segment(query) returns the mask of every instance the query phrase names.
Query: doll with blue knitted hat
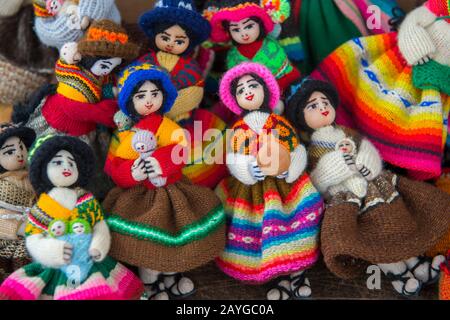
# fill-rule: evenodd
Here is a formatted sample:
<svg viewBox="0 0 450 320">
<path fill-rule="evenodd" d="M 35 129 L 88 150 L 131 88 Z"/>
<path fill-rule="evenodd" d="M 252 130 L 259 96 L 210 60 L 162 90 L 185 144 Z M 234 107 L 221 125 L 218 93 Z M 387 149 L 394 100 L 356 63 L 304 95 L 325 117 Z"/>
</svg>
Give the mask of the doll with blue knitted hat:
<svg viewBox="0 0 450 320">
<path fill-rule="evenodd" d="M 158 0 L 153 9 L 146 12 L 139 18 L 139 25 L 149 39 L 150 45 L 148 52 L 139 58 L 139 61 L 156 65 L 166 69 L 169 73 L 178 92 L 178 95 L 173 106 L 166 116 L 188 130 L 191 149 L 189 162 L 183 170 L 184 174 L 195 183 L 212 188 L 227 174 L 223 161 L 214 161 L 214 156 L 204 150 L 217 148 L 222 156 L 222 133 L 226 128 L 226 124 L 216 115 L 204 109 L 199 108 L 203 98 L 205 82 L 203 72 L 193 55 L 194 51 L 198 46 L 209 38 L 210 28 L 208 21 L 199 14 L 191 0 Z M 218 132 L 214 141 L 210 142 L 202 138 L 209 128 Z"/>
<path fill-rule="evenodd" d="M 111 255 L 117 259 L 139 268 L 140 277 L 148 288 L 148 298 L 157 300 L 187 297 L 196 290 L 193 281 L 183 273 L 210 262 L 223 251 L 225 240 L 225 217 L 223 207 L 219 199 L 211 189 L 194 184 L 182 172 L 187 160 L 187 140 L 185 131 L 175 122 L 165 116 L 172 108 L 177 98 L 177 89 L 174 85 L 168 72 L 160 67 L 144 62 L 136 62 L 126 67 L 121 73 L 118 82 L 119 95 L 118 100 L 121 111 L 134 121 L 132 127 L 113 136 L 104 171 L 112 178 L 117 187 L 109 192 L 103 204 L 104 208 L 110 213 L 108 223 L 112 231 Z"/>
<path fill-rule="evenodd" d="M 46 135 L 36 140 L 28 155 L 30 166 L 30 181 L 38 197 L 36 204 L 29 211 L 25 233 L 26 248 L 34 261 L 16 271 L 4 281 L 0 287 L 0 299 L 21 300 L 53 299 L 58 300 L 118 300 L 139 299 L 143 292 L 143 286 L 139 278 L 124 266 L 109 256 L 111 238 L 102 207 L 92 194 L 86 190 L 95 168 L 95 158 L 92 149 L 78 138 L 59 135 Z"/>
</svg>

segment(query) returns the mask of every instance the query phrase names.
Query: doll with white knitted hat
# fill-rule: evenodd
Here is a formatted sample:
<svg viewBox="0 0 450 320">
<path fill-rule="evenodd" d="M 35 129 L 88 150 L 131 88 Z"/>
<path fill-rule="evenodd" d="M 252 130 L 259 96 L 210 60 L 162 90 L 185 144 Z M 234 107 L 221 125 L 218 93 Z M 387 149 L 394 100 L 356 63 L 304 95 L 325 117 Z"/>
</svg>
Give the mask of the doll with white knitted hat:
<svg viewBox="0 0 450 320">
<path fill-rule="evenodd" d="M 168 72 L 160 67 L 144 62 L 133 62 L 121 72 L 118 82 L 119 95 L 118 100 L 122 112 L 133 120 L 132 127 L 113 136 L 104 170 L 112 179 L 117 186 L 109 192 L 102 205 L 110 214 L 108 221 L 113 237 L 111 255 L 119 260 L 138 267 L 140 276 L 147 287 L 148 298 L 152 300 L 162 300 L 184 298 L 193 294 L 195 289 L 194 282 L 184 273 L 212 261 L 223 251 L 225 240 L 225 216 L 223 206 L 219 198 L 209 188 L 192 183 L 183 173 L 188 153 L 186 133 L 178 124 L 165 116 L 171 109 L 177 97 L 177 89 L 174 85 Z"/>
<path fill-rule="evenodd" d="M 377 264 L 391 281 L 395 290 L 406 297 L 418 294 L 423 285 L 435 282 L 439 276 L 439 266 L 445 257 L 441 255 L 430 259 L 423 257 L 426 251 L 434 246 L 446 232 L 450 223 L 450 197 L 443 192 L 431 185 L 406 179 L 383 169 L 383 162 L 376 148 L 365 138 L 354 131 L 343 128 L 335 124 L 336 111 L 339 101 L 337 92 L 332 85 L 326 82 L 307 78 L 292 86 L 287 98 L 289 118 L 298 129 L 311 135 L 308 150 L 310 162 L 311 178 L 314 184 L 329 202 L 321 229 L 321 244 L 325 262 L 330 270 L 338 276 L 345 279 L 354 277 L 369 264 Z M 348 187 L 349 179 L 353 179 L 355 175 L 359 179 L 366 179 L 365 194 L 355 194 L 355 189 Z M 345 141 L 351 141 L 356 144 L 356 153 L 349 158 Z"/>
<path fill-rule="evenodd" d="M 121 20 L 120 14 L 114 0 L 33 0 L 35 12 L 35 30 L 41 42 L 50 47 L 54 47 L 60 49 L 66 42 L 77 42 L 82 38 L 87 28 L 92 22 L 107 19 L 119 24 Z"/>
<path fill-rule="evenodd" d="M 0 268 L 6 273 L 10 273 L 20 267 L 29 262 L 29 257 L 26 251 L 24 236 L 24 229 L 26 218 L 26 211 L 35 203 L 35 194 L 29 180 L 27 165 L 27 158 L 28 150 L 31 146 L 35 138 L 35 134 L 33 130 L 22 126 L 15 125 L 8 123 L 4 123 L 0 125 Z"/>
<path fill-rule="evenodd" d="M 279 1 L 263 0 L 226 0 L 214 2 L 204 10 L 204 15 L 207 16 L 211 25 L 211 40 L 215 42 L 227 42 L 231 40 L 233 44 L 227 55 L 227 68 L 229 69 L 243 62 L 253 62 L 262 64 L 269 68 L 278 81 L 281 91 L 283 91 L 294 81 L 300 77 L 300 73 L 296 67 L 290 62 L 286 53 L 273 34 L 275 26 L 284 21 L 290 16 L 290 5 L 289 1 L 283 0 Z"/>
<path fill-rule="evenodd" d="M 407 170 L 409 176 L 418 180 L 426 180 L 440 177 L 444 145 L 448 135 L 448 117 L 450 109 L 450 43 L 449 4 L 448 0 L 428 0 L 420 7 L 407 14 L 398 31 L 390 33 L 352 39 L 341 46 L 323 60 L 310 77 L 331 82 L 336 88 L 342 102 L 337 112 L 337 124 L 357 130 L 370 139 L 385 161 L 391 165 Z"/>
<path fill-rule="evenodd" d="M 323 199 L 313 185 L 305 171 L 307 163 L 307 156 L 305 148 L 300 142 L 294 129 L 286 119 L 272 112 L 280 99 L 280 90 L 276 79 L 268 68 L 260 64 L 247 62 L 238 65 L 225 73 L 220 84 L 220 96 L 223 103 L 241 118 L 232 127 L 228 138 L 226 162 L 231 174 L 218 185 L 216 192 L 224 203 L 227 216 L 227 243 L 224 251 L 216 261 L 219 268 L 230 276 L 247 284 L 263 284 L 273 280 L 273 284 L 267 293 L 267 299 L 274 300 L 299 299 L 309 297 L 312 293 L 310 283 L 305 271 L 313 266 L 319 257 L 319 232 L 323 209 Z"/>
<path fill-rule="evenodd" d="M 192 0 L 157 0 L 154 8 L 144 13 L 139 20 L 139 25 L 149 39 L 150 45 L 147 52 L 137 60 L 164 68 L 169 71 L 173 82 L 177 88 L 178 94 L 173 106 L 166 116 L 188 130 L 191 149 L 188 165 L 183 169 L 184 173 L 193 183 L 213 188 L 227 175 L 226 168 L 223 164 L 223 160 L 215 161 L 215 157 L 206 150 L 217 149 L 219 157 L 223 156 L 222 152 L 223 148 L 222 144 L 223 140 L 222 133 L 226 128 L 226 123 L 216 115 L 205 109 L 199 108 L 203 98 L 205 85 L 204 72 L 193 56 L 194 52 L 198 46 L 208 39 L 210 32 L 210 26 L 207 20 L 198 13 Z M 210 128 L 217 133 L 213 142 L 209 142 L 202 138 Z"/>
<path fill-rule="evenodd" d="M 0 299 L 21 300 L 53 299 L 58 300 L 119 300 L 138 299 L 143 292 L 142 282 L 132 272 L 109 256 L 111 238 L 102 207 L 92 194 L 85 189 L 91 179 L 95 165 L 95 159 L 91 148 L 79 139 L 74 137 L 55 135 L 48 135 L 37 139 L 29 153 L 30 171 L 30 181 L 39 198 L 28 214 L 27 224 L 25 229 L 27 249 L 34 262 L 16 271 L 0 285 Z M 64 234 L 74 235 L 69 237 Z"/>
</svg>

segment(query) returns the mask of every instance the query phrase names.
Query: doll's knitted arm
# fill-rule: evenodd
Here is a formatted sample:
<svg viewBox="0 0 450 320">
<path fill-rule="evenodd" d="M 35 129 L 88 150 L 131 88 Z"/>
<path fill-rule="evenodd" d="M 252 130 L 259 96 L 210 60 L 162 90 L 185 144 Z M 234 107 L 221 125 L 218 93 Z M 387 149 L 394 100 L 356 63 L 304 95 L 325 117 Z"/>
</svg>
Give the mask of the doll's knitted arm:
<svg viewBox="0 0 450 320">
<path fill-rule="evenodd" d="M 341 152 L 337 151 L 333 151 L 324 155 L 318 162 L 311 174 L 311 179 L 316 188 L 322 193 L 327 192 L 328 188 L 339 184 L 351 177 L 354 174 L 346 163 L 343 157 Z"/>
<path fill-rule="evenodd" d="M 115 3 L 115 0 L 80 0 L 79 7 L 80 17 L 88 16 L 91 20 L 99 20 L 106 19 L 111 20 L 119 24 L 121 23 L 121 18 L 120 13 Z"/>
<path fill-rule="evenodd" d="M 10 17 L 16 14 L 20 9 L 24 1 L 25 0 L 0 0 L 0 17 Z"/>
<path fill-rule="evenodd" d="M 257 161 L 255 157 L 249 155 L 245 155 L 237 153 L 228 153 L 226 156 L 226 163 L 229 170 L 231 174 L 236 178 L 243 183 L 247 185 L 252 185 L 256 183 L 264 178 L 258 169 L 255 165 Z"/>
<path fill-rule="evenodd" d="M 64 257 L 66 242 L 52 238 L 45 238 L 43 234 L 42 233 L 38 234 L 30 235 L 26 237 L 26 245 L 27 249 L 34 261 L 35 261 L 47 267 L 54 268 L 58 268 L 66 264 Z"/>
<path fill-rule="evenodd" d="M 204 92 L 204 88 L 199 86 L 191 86 L 178 91 L 178 96 L 173 106 L 169 112 L 165 116 L 176 121 L 181 120 L 184 115 L 191 111 L 199 106 L 203 98 Z"/>
<path fill-rule="evenodd" d="M 304 171 L 306 167 L 307 163 L 307 153 L 305 147 L 302 145 L 298 145 L 291 154 L 291 162 L 288 170 L 288 174 L 286 178 L 286 183 L 291 183 L 297 180 Z"/>
<path fill-rule="evenodd" d="M 106 160 L 111 162 L 109 166 L 112 179 L 117 186 L 121 188 L 130 188 L 136 186 L 141 182 L 134 180 L 132 173 L 132 168 L 135 160 L 127 160 L 116 157 L 114 158 Z"/>
<path fill-rule="evenodd" d="M 91 244 L 89 250 L 90 253 L 96 252 L 100 255 L 94 255 L 94 261 L 97 262 L 103 261 L 107 256 L 110 249 L 111 242 L 111 238 L 110 231 L 107 224 L 104 219 L 95 224 L 93 231 L 93 236 Z"/>
<path fill-rule="evenodd" d="M 60 106 L 63 112 L 72 118 L 79 121 L 95 123 L 102 124 L 108 127 L 113 128 L 115 127 L 114 119 L 114 115 L 118 108 L 117 101 L 113 99 L 105 99 L 95 104 L 78 102 L 76 101 L 71 102 L 67 101 Z"/>
<path fill-rule="evenodd" d="M 435 52 L 436 48 L 429 34 L 425 28 L 430 25 L 436 20 L 436 16 L 424 6 L 423 6 L 416 9 L 407 15 L 400 27 L 398 35 L 398 42 L 399 48 L 403 56 L 409 65 L 415 65 L 421 61 L 424 58 Z"/>
<path fill-rule="evenodd" d="M 370 181 L 374 179 L 379 176 L 382 171 L 383 167 L 383 162 L 377 150 L 369 140 L 363 139 L 360 145 L 358 154 L 355 159 L 356 167 L 365 178 Z"/>
<path fill-rule="evenodd" d="M 187 154 L 187 149 L 183 146 L 176 144 L 172 144 L 174 145 L 170 145 L 158 148 L 152 155 L 152 156 L 157 162 L 160 170 L 163 177 L 168 177 L 176 173 L 180 172 L 185 165 L 186 162 L 183 156 Z M 181 148 L 185 148 L 183 152 Z"/>
</svg>

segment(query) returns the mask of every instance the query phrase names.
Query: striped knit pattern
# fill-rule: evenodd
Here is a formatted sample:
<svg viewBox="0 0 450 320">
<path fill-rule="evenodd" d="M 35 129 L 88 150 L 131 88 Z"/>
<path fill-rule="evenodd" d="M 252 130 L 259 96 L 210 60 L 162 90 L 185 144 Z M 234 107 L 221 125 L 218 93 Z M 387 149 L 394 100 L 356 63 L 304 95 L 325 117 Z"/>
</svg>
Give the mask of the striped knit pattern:
<svg viewBox="0 0 450 320">
<path fill-rule="evenodd" d="M 74 280 L 68 278 L 63 272 L 57 269 L 46 268 L 37 263 L 30 264 L 18 270 L 5 280 L 0 289 L 0 299 L 19 300 L 37 300 L 42 295 L 47 295 L 52 296 L 54 300 L 125 300 L 138 299 L 143 292 L 143 286 L 140 280 L 127 268 L 108 257 L 103 262 L 94 264 L 89 273 L 87 280 L 78 286 L 67 286 Z"/>
<path fill-rule="evenodd" d="M 224 180 L 217 188 L 217 193 L 224 203 L 227 216 L 227 243 L 224 252 L 216 261 L 220 269 L 233 278 L 250 283 L 263 283 L 282 275 L 304 270 L 312 266 L 317 260 L 320 254 L 318 241 L 319 229 L 324 206 L 322 199 L 306 174 L 290 186 L 291 190 L 283 200 L 274 184 L 265 184 L 268 179 L 264 181 L 264 185 L 260 187 L 264 192 L 259 201 L 250 201 L 240 197 L 234 198 L 230 193 L 234 183 L 240 183 L 233 177 Z M 242 184 L 242 188 L 250 188 Z M 253 190 L 249 192 L 253 194 Z"/>
<path fill-rule="evenodd" d="M 59 82 L 57 92 L 68 98 L 81 102 L 92 103 L 98 103 L 102 98 L 102 90 L 103 78 L 98 78 L 87 70 L 82 69 L 78 66 L 64 63 L 61 59 L 56 62 L 55 71 L 56 77 Z"/>
<path fill-rule="evenodd" d="M 447 134 L 448 115 L 450 108 L 450 97 L 432 89 L 420 90 L 413 86 L 411 69 L 401 55 L 397 46 L 397 33 L 354 39 L 344 44 L 324 60 L 311 77 L 332 82 L 338 91 L 342 102 L 337 111 L 337 123 L 357 130 L 371 141 L 380 152 L 384 160 L 396 166 L 407 169 L 412 177 L 424 180 L 439 176 L 441 169 L 441 161 L 443 154 L 443 147 Z"/>
</svg>

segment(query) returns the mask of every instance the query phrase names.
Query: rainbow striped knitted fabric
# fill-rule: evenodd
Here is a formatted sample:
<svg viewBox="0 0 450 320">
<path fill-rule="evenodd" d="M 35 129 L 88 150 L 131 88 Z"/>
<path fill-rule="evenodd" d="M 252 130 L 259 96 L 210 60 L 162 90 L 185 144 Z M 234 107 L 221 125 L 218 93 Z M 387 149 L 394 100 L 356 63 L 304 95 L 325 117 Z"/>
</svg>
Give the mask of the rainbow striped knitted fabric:
<svg viewBox="0 0 450 320">
<path fill-rule="evenodd" d="M 422 180 L 439 177 L 441 170 L 441 162 L 445 140 L 447 136 L 448 115 L 450 108 L 450 97 L 433 89 L 420 90 L 413 85 L 411 67 L 407 65 L 397 46 L 397 33 L 385 34 L 353 39 L 344 44 L 327 57 L 312 74 L 313 78 L 329 81 L 335 85 L 341 99 L 341 105 L 337 110 L 337 123 L 357 130 L 371 141 L 380 152 L 385 161 L 401 168 L 407 169 L 409 174 L 414 178 Z"/>
<path fill-rule="evenodd" d="M 269 177 L 263 181 L 251 186 L 244 185 L 235 178 L 230 177 L 222 181 L 215 191 L 223 201 L 227 218 L 227 242 L 224 252 L 216 261 L 220 269 L 230 276 L 239 280 L 255 284 L 267 282 L 282 275 L 304 270 L 312 266 L 317 260 L 320 254 L 319 245 L 319 230 L 324 207 L 323 199 L 312 184 L 308 175 L 305 174 L 292 184 L 287 184 L 284 179 Z"/>
</svg>

